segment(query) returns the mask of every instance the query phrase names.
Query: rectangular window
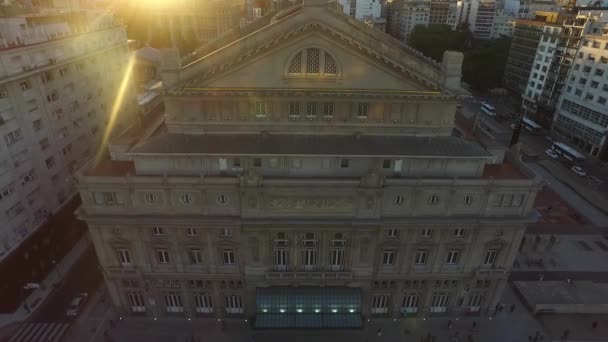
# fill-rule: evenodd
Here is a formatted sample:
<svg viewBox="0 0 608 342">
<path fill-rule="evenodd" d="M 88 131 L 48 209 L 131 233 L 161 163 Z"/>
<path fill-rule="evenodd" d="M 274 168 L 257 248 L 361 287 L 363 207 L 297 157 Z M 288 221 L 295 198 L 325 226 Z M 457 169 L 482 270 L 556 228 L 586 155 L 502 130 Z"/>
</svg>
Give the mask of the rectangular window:
<svg viewBox="0 0 608 342">
<path fill-rule="evenodd" d="M 46 71 L 42 73 L 40 77 L 43 84 L 53 80 L 54 78 L 51 71 Z"/>
<path fill-rule="evenodd" d="M 307 109 L 306 116 L 309 117 L 316 117 L 317 115 L 317 103 L 313 102 L 309 103 L 307 103 Z"/>
<path fill-rule="evenodd" d="M 415 264 L 418 265 L 425 265 L 427 261 L 428 257 L 428 250 L 422 249 L 420 249 L 416 251 L 415 258 Z"/>
<path fill-rule="evenodd" d="M 495 249 L 488 249 L 485 256 L 484 261 L 484 265 L 493 265 L 496 259 L 498 251 Z"/>
<path fill-rule="evenodd" d="M 416 313 L 418 310 L 420 303 L 420 295 L 415 293 L 407 293 L 409 294 L 405 294 L 403 300 L 402 304 L 402 308 L 401 308 L 403 313 Z"/>
<path fill-rule="evenodd" d="M 121 265 L 126 266 L 130 266 L 131 264 L 131 260 L 128 249 L 120 248 L 117 250 L 119 259 Z"/>
<path fill-rule="evenodd" d="M 327 118 L 329 118 L 333 117 L 334 113 L 334 103 L 326 102 L 323 106 L 324 110 L 323 111 L 323 116 Z"/>
<path fill-rule="evenodd" d="M 390 169 L 391 167 L 391 160 L 389 159 L 385 159 L 384 158 L 382 167 L 385 169 Z"/>
<path fill-rule="evenodd" d="M 193 237 L 198 236 L 198 232 L 197 228 L 188 227 L 187 229 L 186 227 L 187 236 L 189 237 Z"/>
<path fill-rule="evenodd" d="M 214 312 L 213 311 L 212 299 L 209 294 L 194 294 L 195 309 L 197 313 L 205 314 Z"/>
<path fill-rule="evenodd" d="M 47 102 L 50 103 L 56 102 L 58 100 L 58 96 L 56 91 L 54 90 L 47 94 Z"/>
<path fill-rule="evenodd" d="M 367 103 L 358 103 L 357 106 L 357 117 L 360 118 L 367 118 L 368 114 L 369 104 Z"/>
<path fill-rule="evenodd" d="M 224 249 L 223 252 L 223 260 L 225 265 L 233 265 L 235 262 L 235 258 L 233 249 Z"/>
<path fill-rule="evenodd" d="M 465 233 L 465 230 L 461 228 L 455 228 L 453 232 L 454 237 L 460 238 L 464 237 Z"/>
<path fill-rule="evenodd" d="M 421 232 L 421 237 L 429 238 L 432 237 L 433 230 L 428 228 L 426 229 L 422 229 Z"/>
<path fill-rule="evenodd" d="M 166 308 L 167 313 L 179 313 L 183 312 L 183 305 L 181 295 L 171 292 L 170 293 L 166 293 L 164 296 Z"/>
<path fill-rule="evenodd" d="M 396 253 L 396 251 L 391 249 L 389 250 L 384 250 L 382 259 L 383 265 L 393 265 L 395 261 Z"/>
<path fill-rule="evenodd" d="M 12 131 L 5 135 L 4 138 L 5 142 L 7 146 L 10 146 L 23 139 L 23 136 L 21 132 L 21 128 L 16 130 Z"/>
<path fill-rule="evenodd" d="M 341 159 L 340 162 L 340 168 L 349 168 L 350 164 L 350 160 L 348 159 Z"/>
<path fill-rule="evenodd" d="M 448 295 L 444 293 L 434 293 L 432 297 L 431 304 L 431 308 L 430 308 L 432 313 L 442 313 L 447 311 L 448 301 Z"/>
<path fill-rule="evenodd" d="M 449 250 L 447 255 L 446 262 L 448 264 L 453 265 L 458 263 L 459 257 L 459 250 Z"/>
<path fill-rule="evenodd" d="M 301 115 L 300 104 L 299 102 L 289 102 L 289 116 L 292 117 L 298 117 Z"/>
<path fill-rule="evenodd" d="M 31 84 L 29 80 L 25 80 L 19 83 L 21 90 L 24 91 L 31 89 Z"/>
<path fill-rule="evenodd" d="M 230 296 L 225 296 L 225 305 L 226 313 L 229 314 L 241 314 L 245 311 L 243 311 L 243 306 L 242 297 L 238 295 L 228 295 Z"/>
<path fill-rule="evenodd" d="M 54 167 L 55 163 L 54 157 L 49 157 L 49 158 L 45 160 L 45 162 L 47 169 L 52 169 Z"/>
<path fill-rule="evenodd" d="M 153 227 L 152 228 L 152 234 L 156 236 L 165 235 L 164 228 L 159 226 L 155 226 Z"/>
<path fill-rule="evenodd" d="M 220 236 L 223 237 L 228 237 L 232 236 L 232 232 L 230 228 L 220 228 Z"/>
<path fill-rule="evenodd" d="M 400 237 L 399 236 L 399 229 L 393 228 L 391 228 L 387 230 L 387 237 L 394 238 Z"/>
<path fill-rule="evenodd" d="M 169 253 L 167 249 L 157 249 L 156 251 L 158 263 L 163 264 L 169 263 L 170 261 L 169 257 Z"/>
<path fill-rule="evenodd" d="M 371 313 L 374 314 L 387 314 L 389 310 L 390 297 L 387 295 L 375 295 L 372 299 L 372 304 Z"/>
<path fill-rule="evenodd" d="M 203 260 L 202 261 L 202 257 L 201 250 L 197 248 L 192 248 L 194 249 L 190 249 L 188 253 L 189 255 L 191 265 L 192 264 L 201 264 Z"/>
<path fill-rule="evenodd" d="M 603 76 L 604 74 L 604 70 L 599 68 L 596 68 L 594 74 L 597 76 Z"/>
<path fill-rule="evenodd" d="M 286 271 L 288 267 L 288 260 L 289 250 L 287 246 L 285 241 L 280 241 L 280 242 L 275 240 L 274 261 L 275 271 Z"/>
<path fill-rule="evenodd" d="M 267 105 L 266 101 L 256 101 L 255 104 L 255 115 L 259 117 L 265 117 L 267 113 Z"/>
<path fill-rule="evenodd" d="M 146 312 L 146 309 L 143 296 L 140 292 L 130 291 L 128 294 L 129 304 L 130 302 L 132 312 L 137 313 L 141 313 Z"/>
</svg>

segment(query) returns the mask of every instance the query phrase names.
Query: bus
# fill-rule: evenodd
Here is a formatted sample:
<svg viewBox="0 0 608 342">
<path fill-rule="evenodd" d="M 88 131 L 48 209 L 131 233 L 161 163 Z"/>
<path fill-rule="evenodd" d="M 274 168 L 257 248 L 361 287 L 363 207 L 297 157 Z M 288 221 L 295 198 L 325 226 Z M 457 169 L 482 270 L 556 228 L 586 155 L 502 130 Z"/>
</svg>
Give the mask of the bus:
<svg viewBox="0 0 608 342">
<path fill-rule="evenodd" d="M 540 133 L 542 127 L 535 122 L 531 120 L 526 117 L 523 117 L 523 121 L 522 123 L 524 128 L 532 133 Z"/>
<path fill-rule="evenodd" d="M 579 152 L 565 144 L 558 142 L 554 142 L 551 148 L 559 155 L 568 160 L 572 162 L 582 162 L 585 160 L 585 156 Z"/>
<path fill-rule="evenodd" d="M 488 103 L 487 102 L 483 102 L 482 101 L 480 110 L 484 113 L 490 116 L 496 116 L 496 112 L 495 108 Z"/>
</svg>

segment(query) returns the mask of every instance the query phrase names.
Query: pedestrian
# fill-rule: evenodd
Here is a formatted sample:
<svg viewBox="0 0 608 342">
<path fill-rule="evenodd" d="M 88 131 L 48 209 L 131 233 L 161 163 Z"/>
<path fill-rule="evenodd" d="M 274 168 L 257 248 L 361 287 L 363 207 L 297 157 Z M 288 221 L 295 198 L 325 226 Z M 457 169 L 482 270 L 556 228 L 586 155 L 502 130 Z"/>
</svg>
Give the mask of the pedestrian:
<svg viewBox="0 0 608 342">
<path fill-rule="evenodd" d="M 495 307 L 495 310 L 493 316 L 497 316 L 496 315 L 499 310 L 499 305 L 498 303 Z"/>
<path fill-rule="evenodd" d="M 543 281 L 544 277 L 545 276 L 541 273 L 539 273 L 538 277 L 539 281 Z"/>
<path fill-rule="evenodd" d="M 476 321 L 473 321 L 472 327 L 474 330 L 477 326 L 477 325 Z"/>
<path fill-rule="evenodd" d="M 599 322 L 596 320 L 595 319 L 592 323 L 592 329 L 596 329 L 598 326 Z"/>
<path fill-rule="evenodd" d="M 381 328 L 378 328 L 377 332 L 377 336 L 380 337 L 382 335 L 382 331 Z"/>
<path fill-rule="evenodd" d="M 502 304 L 499 304 L 499 310 L 497 311 L 501 312 L 502 312 L 502 311 L 504 308 L 504 304 L 500 303 Z"/>
<path fill-rule="evenodd" d="M 568 337 L 569 337 L 570 331 L 571 330 L 568 329 L 564 330 L 564 331 L 562 335 L 562 341 L 567 341 Z"/>
<path fill-rule="evenodd" d="M 453 324 L 452 320 L 449 320 L 448 323 L 448 329 L 449 329 L 451 330 L 453 326 Z"/>
<path fill-rule="evenodd" d="M 515 304 L 512 304 L 510 307 L 509 311 L 510 313 L 514 312 L 515 308 Z"/>
</svg>

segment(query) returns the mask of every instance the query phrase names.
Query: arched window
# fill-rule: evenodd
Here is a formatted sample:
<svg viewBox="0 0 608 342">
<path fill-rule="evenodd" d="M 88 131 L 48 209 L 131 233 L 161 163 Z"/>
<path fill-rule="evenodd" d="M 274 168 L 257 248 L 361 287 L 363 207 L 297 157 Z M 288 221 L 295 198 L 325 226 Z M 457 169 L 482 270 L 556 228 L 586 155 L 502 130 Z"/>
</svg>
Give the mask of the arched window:
<svg viewBox="0 0 608 342">
<path fill-rule="evenodd" d="M 338 74 L 338 66 L 335 59 L 327 52 L 318 48 L 307 48 L 300 51 L 293 56 L 289 63 L 287 71 L 288 75 L 324 76 L 334 76 Z"/>
</svg>

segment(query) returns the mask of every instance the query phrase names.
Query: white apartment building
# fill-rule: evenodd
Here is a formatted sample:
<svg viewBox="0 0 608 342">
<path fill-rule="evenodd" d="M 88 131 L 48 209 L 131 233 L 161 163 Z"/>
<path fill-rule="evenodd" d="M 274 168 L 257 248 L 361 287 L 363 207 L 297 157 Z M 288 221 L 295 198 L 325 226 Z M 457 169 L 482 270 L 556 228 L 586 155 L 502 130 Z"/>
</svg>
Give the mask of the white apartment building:
<svg viewBox="0 0 608 342">
<path fill-rule="evenodd" d="M 554 118 L 552 130 L 555 135 L 565 140 L 590 155 L 604 160 L 608 159 L 607 137 L 608 125 L 608 19 L 604 12 L 604 15 L 596 15 L 597 21 L 589 21 L 571 69 Z M 590 16 L 595 15 L 599 11 L 587 11 Z"/>
<path fill-rule="evenodd" d="M 128 60 L 127 40 L 125 27 L 116 22 L 112 14 L 86 11 L 39 11 L 35 13 L 0 18 L 0 172 L 0 259 L 17 246 L 76 193 L 72 173 L 90 159 L 97 151 L 108 122 L 108 114 L 112 109 Z M 119 131 L 132 111 L 121 112 L 113 131 Z"/>
<path fill-rule="evenodd" d="M 431 1 L 427 0 L 397 0 L 392 2 L 389 14 L 389 33 L 400 40 L 406 40 L 410 34 L 417 25 L 421 25 L 428 26 L 430 18 L 431 8 Z"/>
<path fill-rule="evenodd" d="M 490 39 L 492 35 L 494 19 L 499 4 L 494 0 L 465 0 L 461 1 L 458 1 L 457 6 L 456 25 L 459 26 L 465 24 L 469 25 L 469 29 L 473 34 L 476 39 Z"/>
<path fill-rule="evenodd" d="M 380 18 L 382 15 L 382 5 L 380 0 L 338 0 L 338 2 L 342 7 L 344 13 L 353 17 L 358 20 L 371 19 Z"/>
</svg>

